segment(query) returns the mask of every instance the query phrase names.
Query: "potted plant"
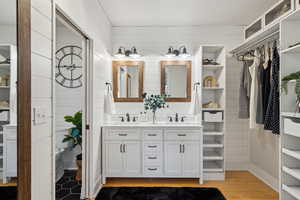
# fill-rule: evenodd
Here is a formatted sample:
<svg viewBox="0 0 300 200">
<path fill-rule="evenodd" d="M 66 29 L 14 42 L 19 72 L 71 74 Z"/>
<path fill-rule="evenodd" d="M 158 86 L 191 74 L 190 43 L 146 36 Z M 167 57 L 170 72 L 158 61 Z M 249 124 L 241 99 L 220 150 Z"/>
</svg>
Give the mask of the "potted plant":
<svg viewBox="0 0 300 200">
<path fill-rule="evenodd" d="M 166 95 L 164 94 L 160 95 L 156 95 L 150 94 L 152 95 L 147 95 L 147 93 L 144 93 L 143 96 L 144 102 L 144 106 L 145 110 L 151 110 L 153 115 L 152 122 L 155 123 L 156 117 L 156 111 L 160 109 L 162 109 L 168 107 L 168 105 L 166 105 Z"/>
<path fill-rule="evenodd" d="M 82 151 L 82 113 L 83 112 L 79 111 L 75 113 L 74 116 L 66 116 L 64 117 L 65 121 L 72 124 L 74 126 L 70 128 L 68 134 L 66 134 L 63 140 L 64 143 L 67 142 L 71 144 L 71 148 L 73 149 L 78 146 L 79 146 L 81 151 Z M 82 153 L 81 153 L 76 156 L 76 162 L 78 169 L 76 175 L 76 180 L 79 181 L 81 180 L 82 166 Z"/>
<path fill-rule="evenodd" d="M 300 71 L 297 72 L 293 73 L 292 73 L 288 75 L 283 78 L 282 77 L 282 82 L 281 87 L 283 91 L 287 94 L 288 94 L 288 82 L 293 81 L 293 79 L 296 83 L 295 84 L 294 92 L 295 90 L 296 98 L 296 103 L 297 109 L 295 109 L 299 111 L 300 105 Z"/>
</svg>

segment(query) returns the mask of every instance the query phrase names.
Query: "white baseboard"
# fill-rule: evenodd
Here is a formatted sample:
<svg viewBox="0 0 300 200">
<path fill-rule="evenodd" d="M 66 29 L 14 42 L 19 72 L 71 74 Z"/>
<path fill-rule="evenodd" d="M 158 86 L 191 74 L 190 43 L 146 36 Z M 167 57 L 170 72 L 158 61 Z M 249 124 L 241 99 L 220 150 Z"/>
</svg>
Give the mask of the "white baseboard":
<svg viewBox="0 0 300 200">
<path fill-rule="evenodd" d="M 249 170 L 250 174 L 251 173 L 262 181 L 269 186 L 274 190 L 278 192 L 279 192 L 279 180 L 272 176 L 268 173 L 262 169 L 257 166 L 253 164 L 248 165 L 250 166 L 248 170 Z"/>
</svg>

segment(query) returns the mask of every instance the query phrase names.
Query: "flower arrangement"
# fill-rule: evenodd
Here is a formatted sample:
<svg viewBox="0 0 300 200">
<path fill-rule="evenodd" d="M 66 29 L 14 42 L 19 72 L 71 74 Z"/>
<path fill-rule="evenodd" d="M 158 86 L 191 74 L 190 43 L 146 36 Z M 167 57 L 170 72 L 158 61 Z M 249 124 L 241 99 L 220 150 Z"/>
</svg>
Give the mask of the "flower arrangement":
<svg viewBox="0 0 300 200">
<path fill-rule="evenodd" d="M 166 103 L 166 97 L 168 97 L 164 94 L 160 95 L 156 95 L 150 94 L 152 95 L 147 95 L 147 93 L 144 93 L 143 96 L 144 102 L 144 106 L 145 110 L 151 110 L 153 114 L 153 123 L 155 123 L 156 115 L 156 111 L 160 109 L 168 108 L 168 105 Z"/>
<path fill-rule="evenodd" d="M 288 82 L 292 80 L 295 80 L 296 82 L 294 90 L 296 94 L 297 97 L 296 100 L 297 107 L 299 107 L 300 103 L 300 71 L 294 73 L 292 73 L 288 75 L 283 78 L 282 77 L 282 82 L 281 87 L 283 91 L 287 94 L 288 94 Z"/>
</svg>

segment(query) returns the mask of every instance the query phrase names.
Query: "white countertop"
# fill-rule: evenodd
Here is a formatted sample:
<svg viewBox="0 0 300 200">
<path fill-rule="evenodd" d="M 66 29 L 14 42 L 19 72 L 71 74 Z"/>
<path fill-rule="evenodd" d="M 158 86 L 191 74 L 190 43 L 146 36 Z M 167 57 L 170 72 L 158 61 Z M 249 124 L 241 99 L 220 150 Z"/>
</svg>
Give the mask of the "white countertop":
<svg viewBox="0 0 300 200">
<path fill-rule="evenodd" d="M 113 122 L 109 123 L 106 123 L 102 126 L 105 127 L 142 127 L 153 127 L 151 128 L 160 127 L 184 127 L 189 128 L 196 127 L 201 128 L 202 126 L 202 124 L 201 123 L 183 122 L 174 122 L 170 123 L 162 122 L 157 122 L 153 124 L 152 122 Z"/>
<path fill-rule="evenodd" d="M 281 112 L 281 116 L 286 117 L 296 118 L 300 118 L 300 113 L 292 112 Z"/>
</svg>

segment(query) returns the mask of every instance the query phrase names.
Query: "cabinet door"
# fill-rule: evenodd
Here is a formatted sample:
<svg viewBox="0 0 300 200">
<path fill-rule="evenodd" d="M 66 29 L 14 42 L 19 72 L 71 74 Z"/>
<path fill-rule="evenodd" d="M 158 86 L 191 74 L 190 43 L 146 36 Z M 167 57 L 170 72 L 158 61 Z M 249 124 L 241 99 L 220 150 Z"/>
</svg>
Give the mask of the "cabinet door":
<svg viewBox="0 0 300 200">
<path fill-rule="evenodd" d="M 121 147 L 122 143 L 121 141 L 110 141 L 112 142 L 107 142 L 105 143 L 106 161 L 106 176 L 121 176 L 123 173 L 123 153 L 121 152 L 122 146 Z"/>
<path fill-rule="evenodd" d="M 165 175 L 168 176 L 181 176 L 182 174 L 182 154 L 180 148 L 181 143 L 179 142 L 165 142 L 165 152 L 164 150 L 165 158 Z"/>
<path fill-rule="evenodd" d="M 200 167 L 200 152 L 199 146 L 200 146 L 199 142 L 184 142 L 183 151 L 183 176 L 186 177 L 199 177 L 200 171 L 199 167 Z"/>
<path fill-rule="evenodd" d="M 132 142 L 126 141 L 128 142 L 123 142 L 125 146 L 124 149 L 124 175 L 127 176 L 140 176 L 141 174 L 142 168 L 142 164 L 141 160 L 142 156 L 141 151 L 141 142 Z"/>
</svg>

